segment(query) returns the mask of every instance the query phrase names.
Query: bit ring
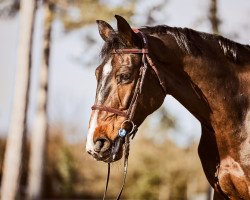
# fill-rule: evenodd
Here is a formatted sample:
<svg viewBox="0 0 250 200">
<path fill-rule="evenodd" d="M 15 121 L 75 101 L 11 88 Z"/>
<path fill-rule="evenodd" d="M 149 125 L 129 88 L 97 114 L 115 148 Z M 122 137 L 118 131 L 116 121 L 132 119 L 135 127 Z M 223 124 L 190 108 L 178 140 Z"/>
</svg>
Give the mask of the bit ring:
<svg viewBox="0 0 250 200">
<path fill-rule="evenodd" d="M 127 122 L 131 123 L 132 126 L 132 130 L 127 134 L 129 135 L 134 131 L 136 126 L 135 125 L 133 122 L 134 121 L 128 120 L 124 120 L 126 121 L 123 121 L 121 125 L 121 129 L 123 129 L 124 124 Z"/>
</svg>

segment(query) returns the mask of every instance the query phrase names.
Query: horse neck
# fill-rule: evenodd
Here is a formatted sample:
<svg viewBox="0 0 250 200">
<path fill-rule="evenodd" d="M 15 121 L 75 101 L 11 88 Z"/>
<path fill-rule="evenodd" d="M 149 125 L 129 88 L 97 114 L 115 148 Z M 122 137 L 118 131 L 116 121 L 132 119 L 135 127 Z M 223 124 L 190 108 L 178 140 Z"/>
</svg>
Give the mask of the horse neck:
<svg viewBox="0 0 250 200">
<path fill-rule="evenodd" d="M 227 58 L 222 54 L 220 49 L 215 46 L 214 49 L 207 49 L 208 54 L 197 56 L 190 54 L 184 53 L 174 41 L 166 38 L 158 38 L 155 42 L 162 45 L 160 49 L 153 45 L 153 50 L 155 59 L 165 79 L 165 83 L 168 88 L 169 94 L 175 98 L 193 114 L 202 124 L 220 134 L 220 132 L 226 131 L 229 135 L 239 131 L 246 117 L 246 111 L 248 110 L 249 100 L 247 93 L 244 92 L 242 88 L 238 73 L 236 72 L 237 66 L 227 60 Z M 213 55 L 206 57 L 210 52 L 214 52 Z M 160 39 L 161 42 L 157 40 Z"/>
</svg>

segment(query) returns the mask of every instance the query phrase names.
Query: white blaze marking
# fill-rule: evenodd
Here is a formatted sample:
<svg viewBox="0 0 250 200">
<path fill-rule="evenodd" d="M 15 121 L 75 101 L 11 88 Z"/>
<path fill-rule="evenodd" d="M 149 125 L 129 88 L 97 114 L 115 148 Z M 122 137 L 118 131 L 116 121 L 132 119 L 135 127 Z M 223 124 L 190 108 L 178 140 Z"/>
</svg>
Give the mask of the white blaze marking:
<svg viewBox="0 0 250 200">
<path fill-rule="evenodd" d="M 109 74 L 111 71 L 112 70 L 111 59 L 104 65 L 103 70 L 102 77 L 109 75 Z"/>
<path fill-rule="evenodd" d="M 92 118 L 90 124 L 88 131 L 87 137 L 86 150 L 89 151 L 94 151 L 94 143 L 93 139 L 95 130 L 96 129 L 98 125 L 97 122 L 98 114 L 98 110 L 95 110 Z M 101 79 L 101 86 L 98 92 L 97 99 L 96 103 L 97 102 L 102 102 L 104 96 L 102 93 L 104 87 L 107 80 L 108 75 L 109 75 L 112 70 L 111 59 L 104 65 Z"/>
<path fill-rule="evenodd" d="M 97 102 L 102 102 L 102 101 L 104 97 L 103 92 L 102 94 L 103 90 L 103 89 L 105 86 L 108 76 L 112 70 L 111 59 L 104 65 L 104 67 L 103 68 L 101 81 L 100 85 L 101 83 L 101 86 L 98 92 L 97 98 Z"/>
<path fill-rule="evenodd" d="M 92 118 L 90 124 L 88 131 L 87 137 L 86 150 L 89 151 L 93 151 L 94 147 L 93 136 L 94 136 L 94 132 L 97 126 L 97 122 L 98 110 L 95 110 Z"/>
</svg>

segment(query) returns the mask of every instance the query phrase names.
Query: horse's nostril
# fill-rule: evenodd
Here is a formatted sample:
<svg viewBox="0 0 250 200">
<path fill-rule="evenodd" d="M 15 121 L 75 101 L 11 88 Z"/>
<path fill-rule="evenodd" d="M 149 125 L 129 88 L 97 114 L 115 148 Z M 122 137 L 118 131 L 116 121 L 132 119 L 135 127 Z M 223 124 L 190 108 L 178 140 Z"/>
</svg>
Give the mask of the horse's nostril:
<svg viewBox="0 0 250 200">
<path fill-rule="evenodd" d="M 101 138 L 97 139 L 94 145 L 94 151 L 97 152 L 101 152 L 101 151 L 103 152 L 107 150 L 108 148 L 109 150 L 110 145 L 110 141 L 106 138 Z"/>
<path fill-rule="evenodd" d="M 89 150 L 86 152 L 91 155 L 91 151 Z"/>
<path fill-rule="evenodd" d="M 98 140 L 95 142 L 94 149 L 96 152 L 100 152 L 100 151 L 104 144 L 104 141 L 100 139 L 101 140 Z"/>
</svg>

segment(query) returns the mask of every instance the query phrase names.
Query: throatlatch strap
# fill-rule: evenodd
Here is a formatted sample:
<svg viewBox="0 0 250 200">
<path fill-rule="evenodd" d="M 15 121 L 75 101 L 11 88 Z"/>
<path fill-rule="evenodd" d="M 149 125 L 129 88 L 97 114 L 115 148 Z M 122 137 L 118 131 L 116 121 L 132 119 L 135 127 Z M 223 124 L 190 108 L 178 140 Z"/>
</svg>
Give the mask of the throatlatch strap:
<svg viewBox="0 0 250 200">
<path fill-rule="evenodd" d="M 150 58 L 148 54 L 147 53 L 146 57 L 149 64 L 151 66 L 155 73 L 158 79 L 161 86 L 164 91 L 165 94 L 167 94 L 167 90 L 164 82 L 162 77 L 157 69 L 156 65 L 154 63 L 151 58 Z"/>
</svg>

